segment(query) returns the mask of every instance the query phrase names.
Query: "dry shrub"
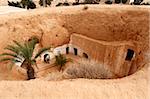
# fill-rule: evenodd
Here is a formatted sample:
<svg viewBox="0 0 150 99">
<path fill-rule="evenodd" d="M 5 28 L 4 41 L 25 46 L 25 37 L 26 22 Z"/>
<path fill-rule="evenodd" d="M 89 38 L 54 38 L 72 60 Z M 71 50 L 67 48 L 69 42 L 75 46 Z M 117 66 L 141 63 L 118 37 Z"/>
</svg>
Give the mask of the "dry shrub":
<svg viewBox="0 0 150 99">
<path fill-rule="evenodd" d="M 75 63 L 71 66 L 67 67 L 63 74 L 64 77 L 67 78 L 73 79 L 78 78 L 83 78 L 94 79 L 98 79 L 113 78 L 114 77 L 113 73 L 105 66 L 102 64 L 97 63 L 97 62 L 85 60 L 81 59 L 83 60 L 79 60 L 79 63 Z"/>
<path fill-rule="evenodd" d="M 53 73 L 49 73 L 43 80 L 49 81 L 53 81 L 62 80 L 63 78 L 63 76 L 62 72 L 51 72 Z"/>
</svg>

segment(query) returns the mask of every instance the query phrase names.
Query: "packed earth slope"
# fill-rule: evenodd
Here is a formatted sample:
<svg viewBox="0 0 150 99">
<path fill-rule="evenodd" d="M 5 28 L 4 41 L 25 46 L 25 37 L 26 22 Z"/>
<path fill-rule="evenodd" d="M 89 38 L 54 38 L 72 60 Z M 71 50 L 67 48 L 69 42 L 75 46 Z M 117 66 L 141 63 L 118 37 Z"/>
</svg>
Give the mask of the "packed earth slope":
<svg viewBox="0 0 150 99">
<path fill-rule="evenodd" d="M 98 80 L 78 79 L 71 80 L 55 81 L 45 81 L 37 79 L 38 80 L 28 81 L 1 81 L 0 84 L 0 99 L 101 99 L 99 98 L 104 99 L 149 99 L 148 92 L 149 84 L 148 77 L 150 69 L 150 67 L 148 70 L 148 65 L 147 65 L 139 71 L 132 75 L 131 76 L 119 79 L 109 80 Z"/>
</svg>

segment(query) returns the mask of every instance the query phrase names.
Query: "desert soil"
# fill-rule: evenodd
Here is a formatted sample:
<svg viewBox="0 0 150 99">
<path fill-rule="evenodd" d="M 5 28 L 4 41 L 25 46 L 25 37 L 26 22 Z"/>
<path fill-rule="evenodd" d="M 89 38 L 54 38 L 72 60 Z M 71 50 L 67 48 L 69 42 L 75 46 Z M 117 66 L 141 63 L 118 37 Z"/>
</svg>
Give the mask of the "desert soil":
<svg viewBox="0 0 150 99">
<path fill-rule="evenodd" d="M 56 81 L 45 81 L 38 79 L 30 81 L 1 81 L 0 84 L 0 99 L 148 99 L 148 75 L 150 68 L 148 70 L 148 66 L 146 66 L 140 70 L 136 73 L 128 77 L 123 78 L 119 79 L 109 80 L 98 80 L 78 79 L 70 80 Z"/>
</svg>

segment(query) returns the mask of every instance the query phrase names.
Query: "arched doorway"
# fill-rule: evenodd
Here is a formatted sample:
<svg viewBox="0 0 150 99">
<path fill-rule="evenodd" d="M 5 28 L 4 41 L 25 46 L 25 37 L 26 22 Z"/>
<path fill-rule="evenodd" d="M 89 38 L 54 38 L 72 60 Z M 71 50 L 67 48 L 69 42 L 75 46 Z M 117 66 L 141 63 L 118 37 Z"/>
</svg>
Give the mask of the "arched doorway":
<svg viewBox="0 0 150 99">
<path fill-rule="evenodd" d="M 127 52 L 127 54 L 125 60 L 127 61 L 131 61 L 134 55 L 134 51 L 132 49 L 128 49 Z"/>
<path fill-rule="evenodd" d="M 89 58 L 87 54 L 85 53 L 83 53 L 83 57 L 87 59 Z"/>
<path fill-rule="evenodd" d="M 66 54 L 69 54 L 69 47 L 67 47 L 66 50 Z"/>
<path fill-rule="evenodd" d="M 50 55 L 49 54 L 45 54 L 44 57 L 44 62 L 46 63 L 50 63 Z"/>
<path fill-rule="evenodd" d="M 74 48 L 74 55 L 78 55 L 78 51 L 77 48 Z"/>
</svg>

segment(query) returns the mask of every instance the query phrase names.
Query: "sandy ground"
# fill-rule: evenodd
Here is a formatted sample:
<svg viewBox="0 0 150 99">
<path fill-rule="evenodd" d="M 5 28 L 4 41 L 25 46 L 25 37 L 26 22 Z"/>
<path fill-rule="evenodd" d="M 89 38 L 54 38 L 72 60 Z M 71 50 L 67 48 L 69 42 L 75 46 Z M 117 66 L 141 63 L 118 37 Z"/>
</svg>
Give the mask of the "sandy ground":
<svg viewBox="0 0 150 99">
<path fill-rule="evenodd" d="M 43 81 L 39 79 L 31 81 L 1 81 L 0 84 L 0 99 L 149 99 L 148 96 L 148 75 L 147 66 L 146 66 L 141 70 L 140 70 L 136 73 L 128 77 L 122 78 L 123 79 L 109 80 L 93 80 L 83 79 L 56 81 Z"/>
<path fill-rule="evenodd" d="M 18 8 L 16 7 L 4 6 L 0 6 L 0 15 L 10 13 L 17 12 L 28 11 L 25 9 Z"/>
</svg>

